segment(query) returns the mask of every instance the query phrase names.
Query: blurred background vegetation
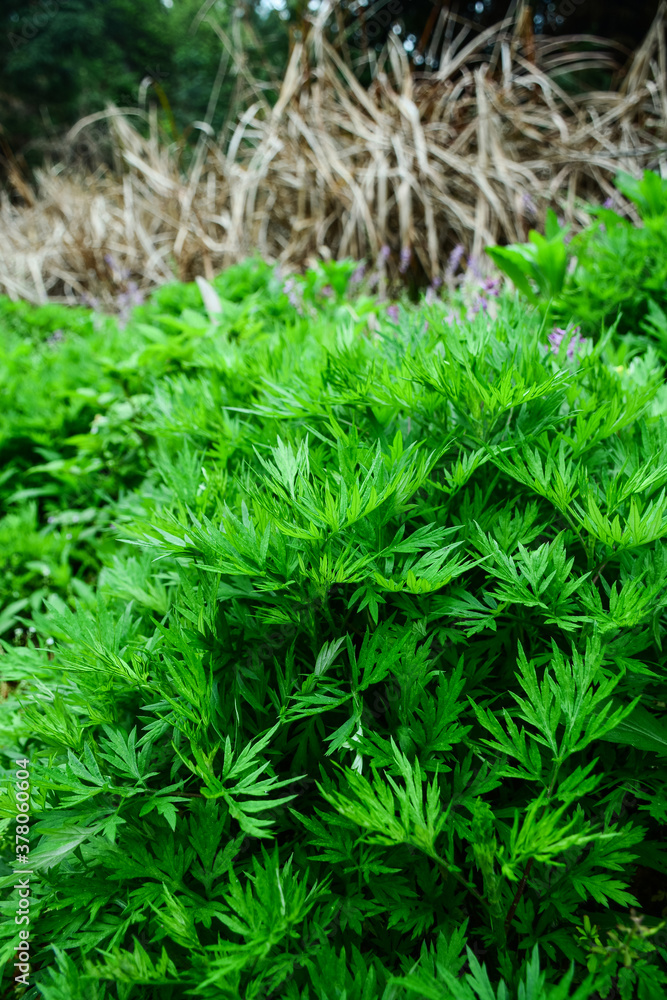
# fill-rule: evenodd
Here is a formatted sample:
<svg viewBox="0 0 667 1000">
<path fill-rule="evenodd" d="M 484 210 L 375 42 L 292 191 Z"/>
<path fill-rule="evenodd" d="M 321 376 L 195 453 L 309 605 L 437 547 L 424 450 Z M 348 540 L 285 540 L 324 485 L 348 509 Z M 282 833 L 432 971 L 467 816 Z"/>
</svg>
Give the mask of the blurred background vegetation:
<svg viewBox="0 0 667 1000">
<path fill-rule="evenodd" d="M 187 142 L 196 136 L 191 123 L 204 119 L 217 134 L 229 121 L 248 87 L 262 86 L 267 97 L 277 94 L 291 46 L 307 28 L 307 18 L 317 12 L 317 0 L 174 0 L 3 0 L 0 16 L 0 176 L 12 163 L 24 173 L 58 148 L 58 140 L 72 123 L 111 104 L 127 108 L 154 104 L 166 135 Z M 617 83 L 628 53 L 642 41 L 658 9 L 658 0 L 563 0 L 534 0 L 529 6 L 522 0 L 382 0 L 340 0 L 332 29 L 350 50 L 381 49 L 390 31 L 399 35 L 416 72 L 429 73 L 438 67 L 427 53 L 442 8 L 448 6 L 475 32 L 523 9 L 535 34 L 593 34 L 617 42 L 618 72 L 601 69 L 593 80 L 562 79 L 565 86 L 607 89 Z M 247 74 L 227 71 L 231 51 L 242 47 Z"/>
</svg>

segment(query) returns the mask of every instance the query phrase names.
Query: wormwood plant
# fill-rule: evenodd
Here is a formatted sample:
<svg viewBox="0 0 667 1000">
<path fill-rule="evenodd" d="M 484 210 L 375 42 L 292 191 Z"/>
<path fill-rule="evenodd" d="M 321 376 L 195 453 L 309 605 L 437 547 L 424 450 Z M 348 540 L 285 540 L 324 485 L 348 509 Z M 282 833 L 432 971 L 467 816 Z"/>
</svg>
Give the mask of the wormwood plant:
<svg viewBox="0 0 667 1000">
<path fill-rule="evenodd" d="M 113 519 L 110 502 L 140 484 L 152 462 L 153 437 L 136 423 L 152 394 L 154 381 L 181 371 L 207 369 L 211 341 L 239 338 L 238 325 L 246 338 L 261 339 L 278 323 L 332 322 L 341 308 L 350 319 L 349 306 L 341 304 L 354 263 L 348 262 L 310 272 L 295 306 L 291 305 L 282 280 L 260 261 L 250 261 L 216 280 L 216 301 L 224 304 L 224 316 L 216 316 L 213 325 L 196 284 L 163 286 L 145 306 L 135 310 L 133 324 L 121 330 L 115 318 L 84 309 L 51 304 L 38 308 L 0 298 L 0 634 L 7 638 L 20 628 L 19 616 L 36 610 L 51 591 L 65 599 L 86 597 L 103 561 L 118 547 L 107 530 Z M 355 298 L 354 315 L 368 313 L 372 303 Z"/>
<path fill-rule="evenodd" d="M 621 171 L 614 180 L 619 193 L 614 204 L 589 208 L 591 223 L 569 241 L 568 227 L 561 227 L 552 210 L 547 215 L 544 235 L 531 231 L 529 243 L 503 247 L 491 247 L 486 251 L 527 299 L 552 320 L 560 324 L 577 323 L 587 336 L 598 337 L 602 331 L 616 324 L 628 357 L 642 351 L 648 335 L 655 344 L 663 361 L 667 355 L 667 181 L 651 171 L 645 171 L 641 180 Z M 636 225 L 617 211 L 622 194 L 639 215 L 642 225 Z"/>
<path fill-rule="evenodd" d="M 143 387 L 145 399 L 121 426 L 148 442 L 141 483 L 109 501 L 120 547 L 86 597 L 50 595 L 47 608 L 33 613 L 38 645 L 3 643 L 2 674 L 20 685 L 3 704 L 6 772 L 18 756 L 31 759 L 34 995 L 56 1000 L 185 996 L 301 1000 L 551 1000 L 663 996 L 667 977 L 662 911 L 667 861 L 663 848 L 667 739 L 663 643 L 667 597 L 667 396 L 653 349 L 623 368 L 607 338 L 553 353 L 538 322 L 508 295 L 499 299 L 497 317 L 455 321 L 441 302 L 368 323 L 362 310 L 328 293 L 319 307 L 315 281 L 307 277 L 295 305 L 274 294 L 275 322 L 258 320 L 231 300 L 209 298 L 212 320 L 185 364 L 159 372 Z M 5 864 L 1 955 L 8 983 L 15 939 L 12 866 Z M 160 331 L 194 321 L 173 306 L 150 323 L 165 358 L 175 349 Z M 5 857 L 13 856 L 12 797 L 2 800 Z M 646 932 L 632 931 L 630 907 Z"/>
</svg>

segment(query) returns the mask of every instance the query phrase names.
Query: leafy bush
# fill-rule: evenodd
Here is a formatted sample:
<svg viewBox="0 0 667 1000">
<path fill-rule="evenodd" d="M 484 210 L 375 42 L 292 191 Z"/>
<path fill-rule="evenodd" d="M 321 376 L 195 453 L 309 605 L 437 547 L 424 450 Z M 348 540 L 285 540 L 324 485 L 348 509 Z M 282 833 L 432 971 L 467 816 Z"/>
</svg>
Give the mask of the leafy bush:
<svg viewBox="0 0 667 1000">
<path fill-rule="evenodd" d="M 352 264 L 330 265 L 288 282 L 255 261 L 206 284 L 170 287 L 135 312 L 124 333 L 88 333 L 97 433 L 65 425 L 75 387 L 54 395 L 55 458 L 36 467 L 37 482 L 63 484 L 41 514 L 35 497 L 13 501 L 38 546 L 53 544 L 51 559 L 66 560 L 42 521 L 46 513 L 63 525 L 89 489 L 100 535 L 89 543 L 102 572 L 81 590 L 53 587 L 31 614 L 32 640 L 2 640 L 2 678 L 18 687 L 3 701 L 3 888 L 15 886 L 13 776 L 16 758 L 30 758 L 33 995 L 53 1000 L 185 996 L 301 1000 L 483 1000 L 662 996 L 667 982 L 667 952 L 660 922 L 667 862 L 663 847 L 667 742 L 663 642 L 667 601 L 666 389 L 654 348 L 622 366 L 611 335 L 576 345 L 547 343 L 539 319 L 505 293 L 476 312 L 459 299 L 387 309 L 368 296 L 347 297 Z M 16 892 L 3 905 L 0 958 L 7 983 L 14 971 Z M 109 455 L 116 463 L 112 490 L 99 482 Z M 52 362 L 41 344 L 33 371 Z"/>
<path fill-rule="evenodd" d="M 663 358 L 667 358 L 667 319 L 664 315 L 667 305 L 667 183 L 656 174 L 646 171 L 642 180 L 638 181 L 627 174 L 618 174 L 616 185 L 624 196 L 634 203 L 642 221 L 642 226 L 638 227 L 612 210 L 604 207 L 596 210 L 597 221 L 572 241 L 572 249 L 577 258 L 577 266 L 572 277 L 572 283 L 565 297 L 564 307 L 577 317 L 585 329 L 597 332 L 620 318 L 619 331 L 635 335 L 648 331 L 657 338 Z"/>
<path fill-rule="evenodd" d="M 260 261 L 251 261 L 230 271 L 214 283 L 225 311 L 212 327 L 197 284 L 162 286 L 148 303 L 134 310 L 133 323 L 121 330 L 113 317 L 53 304 L 38 308 L 0 298 L 0 398 L 0 498 L 6 513 L 0 520 L 0 637 L 17 627 L 19 614 L 38 606 L 49 592 L 71 599 L 95 579 L 103 562 L 119 545 L 108 528 L 113 520 L 111 502 L 140 485 L 152 464 L 151 447 L 168 429 L 148 422 L 146 409 L 155 381 L 188 371 L 192 376 L 218 363 L 222 342 L 242 337 L 260 342 L 280 319 L 305 327 L 310 319 L 302 307 L 291 306 L 282 280 Z M 354 264 L 346 263 L 308 275 L 303 296 L 305 307 L 312 311 L 317 300 L 325 318 L 337 315 Z M 333 299 L 320 294 L 330 281 L 339 284 Z M 357 310 L 368 312 L 373 303 L 357 301 Z M 192 432 L 189 398 L 184 422 Z M 349 319 L 349 305 L 342 308 Z M 214 391 L 210 379 L 206 391 Z M 248 388 L 237 399 L 245 399 Z"/>
<path fill-rule="evenodd" d="M 568 243 L 567 228 L 559 226 L 554 212 L 548 212 L 545 237 L 531 231 L 529 244 L 488 248 L 487 253 L 531 303 L 539 305 L 543 313 L 553 322 L 578 324 L 586 336 L 597 337 L 615 323 L 629 354 L 644 349 L 644 334 L 648 334 L 660 349 L 661 358 L 667 359 L 667 181 L 646 170 L 640 181 L 625 173 L 618 173 L 616 187 L 635 206 L 643 225 L 637 226 L 608 206 L 590 209 L 594 221 Z"/>
</svg>

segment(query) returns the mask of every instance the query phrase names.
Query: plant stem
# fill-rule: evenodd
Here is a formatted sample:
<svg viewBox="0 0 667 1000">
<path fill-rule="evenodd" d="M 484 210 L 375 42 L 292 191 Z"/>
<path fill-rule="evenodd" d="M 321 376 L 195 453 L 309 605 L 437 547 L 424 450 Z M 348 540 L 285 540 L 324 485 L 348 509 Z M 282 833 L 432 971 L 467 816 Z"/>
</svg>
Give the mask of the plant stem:
<svg viewBox="0 0 667 1000">
<path fill-rule="evenodd" d="M 534 858 L 530 858 L 525 867 L 511 906 L 505 919 L 505 930 L 508 930 L 526 886 L 527 880 L 534 862 Z M 558 762 L 555 767 L 547 793 L 547 802 L 545 805 L 542 816 L 546 814 L 549 799 L 551 798 L 556 781 L 560 765 Z"/>
<path fill-rule="evenodd" d="M 450 869 L 444 860 L 434 855 L 434 859 L 438 865 L 445 880 L 450 874 L 471 893 L 472 893 L 479 902 L 486 904 L 486 901 L 482 895 L 478 892 L 476 888 L 466 881 L 464 877 L 459 873 Z"/>
<path fill-rule="evenodd" d="M 526 885 L 527 880 L 533 865 L 534 859 L 530 858 L 526 865 L 511 906 L 505 919 L 505 929 L 508 930 Z"/>
</svg>

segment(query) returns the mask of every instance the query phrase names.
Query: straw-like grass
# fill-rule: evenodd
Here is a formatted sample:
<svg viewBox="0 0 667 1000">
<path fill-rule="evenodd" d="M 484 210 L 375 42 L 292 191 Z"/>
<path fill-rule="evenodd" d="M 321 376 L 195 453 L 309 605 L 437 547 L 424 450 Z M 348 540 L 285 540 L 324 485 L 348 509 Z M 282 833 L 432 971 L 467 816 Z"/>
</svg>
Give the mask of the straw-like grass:
<svg viewBox="0 0 667 1000">
<path fill-rule="evenodd" d="M 117 167 L 86 174 L 56 166 L 40 171 L 35 192 L 22 190 L 23 205 L 15 205 L 5 192 L 0 205 L 0 290 L 33 301 L 74 301 L 87 294 L 110 306 L 122 285 L 121 269 L 146 288 L 170 279 L 206 276 L 252 252 L 295 269 L 318 257 L 377 257 L 383 244 L 393 248 L 387 267 L 396 274 L 400 250 L 418 280 L 442 275 L 452 246 L 460 243 L 477 255 L 485 244 L 522 240 L 550 204 L 576 225 L 584 220 L 580 201 L 614 196 L 612 180 L 616 170 L 667 169 L 667 68 L 665 30 L 667 4 L 663 0 L 654 24 L 616 91 L 569 97 L 553 79 L 554 70 L 613 62 L 610 51 L 574 52 L 574 39 L 524 39 L 508 21 L 465 43 L 465 34 L 444 11 L 434 32 L 440 69 L 420 79 L 411 72 L 405 53 L 393 36 L 376 67 L 372 87 L 364 89 L 339 51 L 325 40 L 326 9 L 322 9 L 306 40 L 294 46 L 276 105 L 271 109 L 258 86 L 223 142 L 201 122 L 199 142 L 186 172 L 179 167 L 179 149 L 160 140 L 155 114 L 142 112 L 149 125 L 147 139 L 131 123 L 131 116 L 116 109 L 83 120 L 68 133 L 71 144 L 102 122 L 109 131 Z M 233 63 L 239 58 L 226 37 Z"/>
</svg>

